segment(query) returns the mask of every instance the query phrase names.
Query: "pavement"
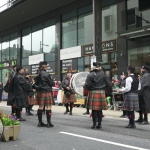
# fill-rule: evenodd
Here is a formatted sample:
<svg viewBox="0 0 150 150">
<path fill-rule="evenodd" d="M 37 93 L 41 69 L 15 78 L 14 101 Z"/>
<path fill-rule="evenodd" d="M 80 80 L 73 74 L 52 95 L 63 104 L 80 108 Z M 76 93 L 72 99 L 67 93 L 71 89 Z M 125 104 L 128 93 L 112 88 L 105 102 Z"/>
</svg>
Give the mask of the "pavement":
<svg viewBox="0 0 150 150">
<path fill-rule="evenodd" d="M 136 124 L 136 129 L 128 129 L 124 127 L 128 124 L 128 119 L 124 119 L 119 117 L 122 113 L 121 111 L 108 110 L 103 112 L 105 116 L 102 122 L 102 130 L 93 130 L 89 128 L 92 126 L 92 119 L 87 115 L 81 115 L 85 112 L 85 108 L 81 108 L 75 107 L 73 110 L 73 116 L 62 114 L 65 110 L 65 106 L 53 106 L 52 124 L 56 125 L 52 128 L 37 128 L 38 119 L 36 115 L 37 106 L 34 106 L 34 116 L 25 116 L 25 110 L 23 110 L 22 117 L 26 119 L 26 121 L 21 123 L 21 130 L 18 137 L 17 141 L 10 141 L 6 143 L 1 141 L 0 142 L 0 150 L 150 150 L 150 125 L 140 125 Z M 6 113 L 10 113 L 10 107 L 6 106 L 6 102 L 2 102 L 0 105 L 0 109 L 4 110 Z M 43 122 L 47 123 L 46 122 L 46 117 L 47 116 L 43 115 Z M 136 118 L 138 118 L 138 113 L 136 113 Z"/>
</svg>

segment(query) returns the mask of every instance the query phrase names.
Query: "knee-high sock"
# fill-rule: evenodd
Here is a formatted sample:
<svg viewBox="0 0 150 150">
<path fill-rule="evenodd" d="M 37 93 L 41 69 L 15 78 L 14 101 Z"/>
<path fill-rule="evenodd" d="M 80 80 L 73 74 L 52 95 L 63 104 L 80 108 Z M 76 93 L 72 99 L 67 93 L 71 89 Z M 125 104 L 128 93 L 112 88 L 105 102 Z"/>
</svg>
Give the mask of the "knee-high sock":
<svg viewBox="0 0 150 150">
<path fill-rule="evenodd" d="M 17 118 L 21 118 L 21 112 L 20 114 L 21 109 L 19 108 L 16 109 L 16 114 Z"/>
<path fill-rule="evenodd" d="M 102 117 L 102 110 L 98 111 L 97 110 L 98 121 L 98 125 L 101 125 Z"/>
<path fill-rule="evenodd" d="M 66 110 L 67 111 L 69 111 L 68 104 L 68 103 L 65 104 Z"/>
<path fill-rule="evenodd" d="M 46 110 L 47 122 L 49 124 L 51 124 L 51 110 Z"/>
<path fill-rule="evenodd" d="M 42 114 L 43 110 L 38 109 L 38 117 L 39 123 L 42 123 Z"/>
<path fill-rule="evenodd" d="M 134 120 L 135 118 L 134 111 L 130 111 L 128 112 L 129 116 L 129 124 L 134 125 L 135 124 Z"/>
<path fill-rule="evenodd" d="M 146 112 L 144 115 L 144 121 L 148 121 L 148 114 Z"/>
<path fill-rule="evenodd" d="M 142 111 L 139 111 L 139 120 L 143 120 L 143 115 Z"/>
<path fill-rule="evenodd" d="M 97 114 L 97 110 L 92 110 L 92 116 L 93 122 L 93 126 L 96 126 Z"/>
<path fill-rule="evenodd" d="M 73 103 L 70 103 L 70 112 L 72 112 L 73 107 Z"/>
</svg>

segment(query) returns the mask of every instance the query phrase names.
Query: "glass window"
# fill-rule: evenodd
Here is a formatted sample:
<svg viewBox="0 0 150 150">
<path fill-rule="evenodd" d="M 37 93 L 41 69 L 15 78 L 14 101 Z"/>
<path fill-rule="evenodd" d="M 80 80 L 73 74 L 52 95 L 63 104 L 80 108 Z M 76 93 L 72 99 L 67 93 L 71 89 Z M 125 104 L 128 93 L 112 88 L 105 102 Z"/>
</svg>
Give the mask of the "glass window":
<svg viewBox="0 0 150 150">
<path fill-rule="evenodd" d="M 80 72 L 84 71 L 84 69 L 83 58 L 78 58 L 78 71 Z"/>
<path fill-rule="evenodd" d="M 72 19 L 65 21 L 62 23 L 62 48 L 67 48 L 77 46 L 77 18 L 72 18 Z"/>
<path fill-rule="evenodd" d="M 2 57 L 1 52 L 1 40 L 0 43 L 0 63 L 1 61 L 1 55 Z"/>
<path fill-rule="evenodd" d="M 43 44 L 42 39 L 42 30 L 38 30 L 40 31 L 37 31 L 33 33 L 32 34 L 32 55 L 34 55 L 42 53 L 42 49 L 43 47 L 42 42 Z"/>
<path fill-rule="evenodd" d="M 7 37 L 3 37 L 2 40 L 2 60 L 3 62 L 5 57 L 8 61 L 9 59 L 9 36 L 5 36 Z"/>
<path fill-rule="evenodd" d="M 84 56 L 84 67 L 86 72 L 89 72 L 91 69 L 91 58 L 90 60 L 91 57 L 90 56 L 86 56 L 85 58 Z"/>
<path fill-rule="evenodd" d="M 118 69 L 117 56 L 117 52 L 112 52 L 114 53 L 110 53 L 111 61 L 111 66 L 112 76 L 115 76 L 116 79 L 118 76 Z"/>
<path fill-rule="evenodd" d="M 104 54 L 102 54 L 102 59 L 103 63 L 109 62 L 108 61 L 108 53 Z"/>
<path fill-rule="evenodd" d="M 29 59 L 30 58 L 23 58 L 22 61 L 22 66 L 27 65 L 28 65 Z"/>
<path fill-rule="evenodd" d="M 22 58 L 27 57 L 31 55 L 31 33 L 27 34 L 27 35 L 22 37 Z"/>
<path fill-rule="evenodd" d="M 10 60 L 13 56 L 14 59 L 17 59 L 17 38 L 13 38 L 15 39 L 10 40 Z"/>
<path fill-rule="evenodd" d="M 149 65 L 150 67 L 150 46 L 146 47 L 142 47 L 133 49 L 129 49 L 128 52 L 128 65 L 129 65 L 133 64 L 136 68 L 137 73 L 140 73 L 140 70 L 141 66 L 145 65 Z"/>
<path fill-rule="evenodd" d="M 43 30 L 43 43 L 40 43 L 43 45 L 41 45 L 43 48 L 43 52 L 46 53 L 55 53 L 55 48 L 54 50 L 55 42 L 55 25 L 53 26 L 48 27 L 44 29 Z"/>
<path fill-rule="evenodd" d="M 86 14 L 85 14 L 81 16 L 79 16 L 78 21 L 78 45 L 84 45 L 93 43 L 93 15 L 90 13 Z"/>
</svg>

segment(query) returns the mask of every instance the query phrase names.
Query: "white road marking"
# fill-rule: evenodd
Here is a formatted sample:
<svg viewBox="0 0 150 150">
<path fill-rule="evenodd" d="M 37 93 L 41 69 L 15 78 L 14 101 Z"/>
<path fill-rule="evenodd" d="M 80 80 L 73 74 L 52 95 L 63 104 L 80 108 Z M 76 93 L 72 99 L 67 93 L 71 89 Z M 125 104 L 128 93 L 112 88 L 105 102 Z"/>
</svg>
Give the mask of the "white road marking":
<svg viewBox="0 0 150 150">
<path fill-rule="evenodd" d="M 90 137 L 80 135 L 66 132 L 59 132 L 59 133 L 68 135 L 76 137 L 78 137 L 91 140 L 105 143 L 118 146 L 132 149 L 139 150 L 148 150 L 150 149 L 146 149 L 138 147 L 127 145 L 114 142 L 104 140 L 100 139 L 98 139 Z"/>
</svg>

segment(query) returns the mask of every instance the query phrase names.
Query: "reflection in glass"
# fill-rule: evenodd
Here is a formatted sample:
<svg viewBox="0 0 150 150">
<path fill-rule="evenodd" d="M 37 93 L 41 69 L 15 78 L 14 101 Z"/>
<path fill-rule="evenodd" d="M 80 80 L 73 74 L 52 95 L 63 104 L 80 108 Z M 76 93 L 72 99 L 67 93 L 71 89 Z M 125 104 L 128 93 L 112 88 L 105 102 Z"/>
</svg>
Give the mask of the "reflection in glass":
<svg viewBox="0 0 150 150">
<path fill-rule="evenodd" d="M 17 59 L 17 38 L 10 41 L 10 60 L 13 56 L 14 59 Z"/>
<path fill-rule="evenodd" d="M 78 71 L 80 72 L 84 71 L 83 58 L 78 58 Z"/>
<path fill-rule="evenodd" d="M 34 55 L 42 53 L 43 44 L 42 43 L 42 30 L 38 30 L 40 31 L 37 31 L 33 33 L 32 34 L 32 55 Z"/>
<path fill-rule="evenodd" d="M 92 69 L 91 68 L 90 56 L 86 56 L 85 58 L 84 56 L 84 67 L 86 72 L 88 72 Z"/>
<path fill-rule="evenodd" d="M 86 14 L 81 16 L 79 16 L 78 21 L 78 45 L 84 45 L 93 43 L 93 15 L 90 13 Z"/>
<path fill-rule="evenodd" d="M 66 48 L 70 47 L 77 46 L 77 18 L 73 18 L 69 20 L 62 23 L 62 48 Z"/>
<path fill-rule="evenodd" d="M 55 25 L 53 26 L 48 27 L 44 29 L 43 30 L 43 43 L 42 44 L 43 48 L 43 52 L 46 53 L 55 53 L 55 49 L 53 48 L 55 45 Z"/>
<path fill-rule="evenodd" d="M 31 34 L 29 34 L 25 36 L 22 38 L 22 55 L 23 59 L 25 57 L 27 57 L 31 55 Z"/>
<path fill-rule="evenodd" d="M 9 59 L 9 40 L 8 40 L 2 43 L 2 61 L 4 61 L 4 58 L 5 56 L 8 61 Z"/>
</svg>

